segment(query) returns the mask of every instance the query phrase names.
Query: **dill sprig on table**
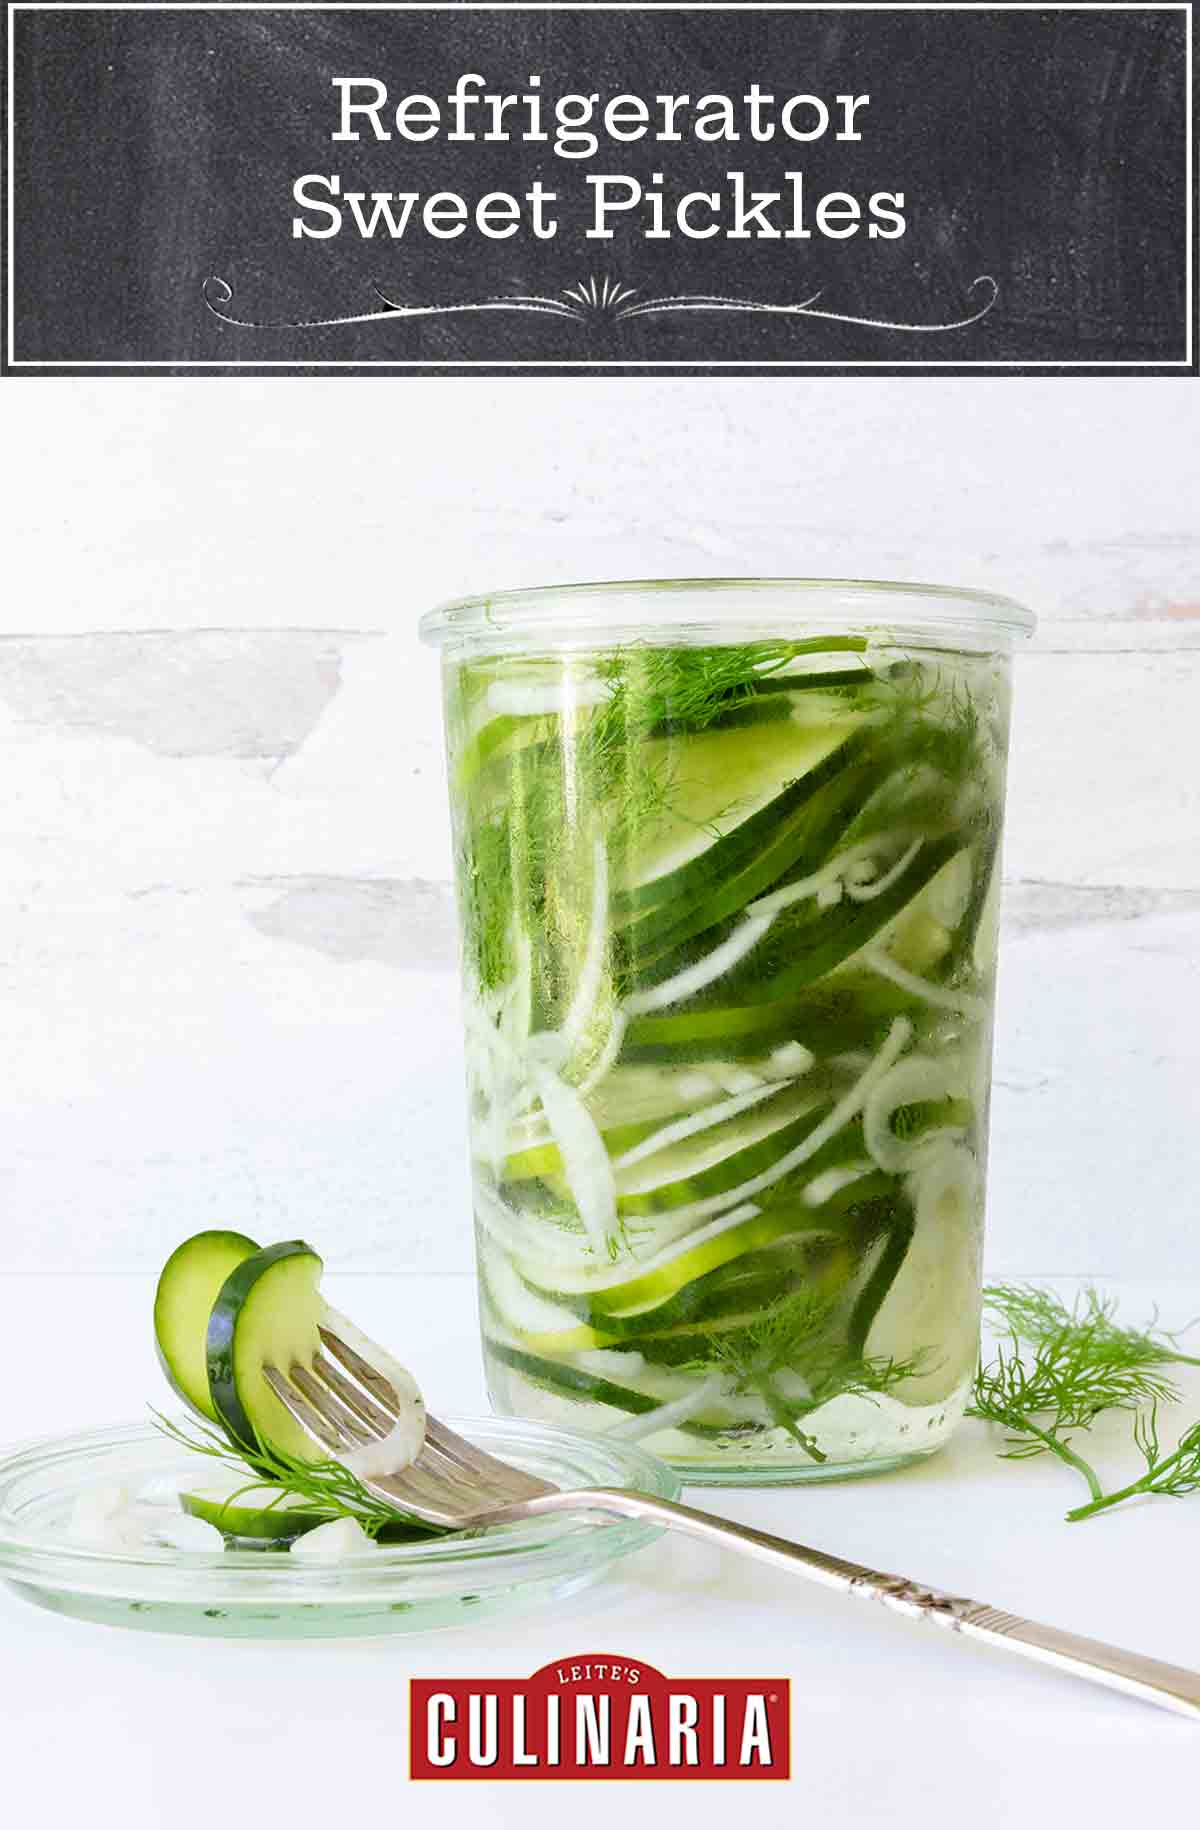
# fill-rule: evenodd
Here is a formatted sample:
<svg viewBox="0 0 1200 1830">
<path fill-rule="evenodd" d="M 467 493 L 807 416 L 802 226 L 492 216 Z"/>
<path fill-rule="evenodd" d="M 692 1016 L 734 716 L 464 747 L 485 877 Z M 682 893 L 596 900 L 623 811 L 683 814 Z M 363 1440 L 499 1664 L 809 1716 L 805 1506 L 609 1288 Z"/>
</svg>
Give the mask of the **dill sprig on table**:
<svg viewBox="0 0 1200 1830">
<path fill-rule="evenodd" d="M 1200 1363 L 1180 1350 L 1177 1335 L 1158 1329 L 1156 1319 L 1141 1330 L 1118 1323 L 1115 1302 L 1088 1287 L 1071 1307 L 1047 1289 L 1025 1284 L 988 1286 L 984 1293 L 985 1312 L 1005 1325 L 1009 1338 L 978 1368 L 968 1412 L 1005 1430 L 1004 1458 L 1017 1460 L 1050 1453 L 1085 1479 L 1090 1499 L 1066 1514 L 1070 1520 L 1085 1518 L 1142 1493 L 1182 1494 L 1200 1486 L 1200 1424 L 1190 1428 L 1170 1455 L 1161 1455 L 1157 1427 L 1158 1406 L 1178 1402 L 1180 1390 L 1165 1368 Z M 1133 1436 L 1147 1466 L 1139 1480 L 1106 1495 L 1095 1468 L 1079 1449 L 1078 1436 L 1109 1410 L 1134 1414 Z"/>
<path fill-rule="evenodd" d="M 1088 1285 L 1070 1307 L 1050 1289 L 1028 1284 L 986 1286 L 983 1295 L 985 1312 L 1002 1322 L 1011 1335 L 1036 1345 L 1073 1328 L 1081 1341 L 1088 1340 L 1094 1354 L 1118 1363 L 1148 1365 L 1182 1364 L 1200 1366 L 1200 1357 L 1184 1354 L 1177 1343 L 1183 1330 L 1171 1332 L 1158 1329 L 1156 1313 L 1143 1330 L 1124 1326 L 1117 1321 L 1117 1302 Z"/>
<path fill-rule="evenodd" d="M 1090 1517 L 1132 1498 L 1157 1494 L 1177 1497 L 1200 1489 L 1200 1422 L 1191 1425 L 1179 1439 L 1174 1449 L 1165 1454 L 1161 1451 L 1157 1425 L 1157 1407 L 1152 1406 L 1149 1412 L 1141 1415 L 1134 1421 L 1134 1438 L 1146 1464 L 1146 1470 L 1140 1477 L 1124 1486 L 1070 1510 L 1065 1517 L 1073 1522 Z"/>
</svg>

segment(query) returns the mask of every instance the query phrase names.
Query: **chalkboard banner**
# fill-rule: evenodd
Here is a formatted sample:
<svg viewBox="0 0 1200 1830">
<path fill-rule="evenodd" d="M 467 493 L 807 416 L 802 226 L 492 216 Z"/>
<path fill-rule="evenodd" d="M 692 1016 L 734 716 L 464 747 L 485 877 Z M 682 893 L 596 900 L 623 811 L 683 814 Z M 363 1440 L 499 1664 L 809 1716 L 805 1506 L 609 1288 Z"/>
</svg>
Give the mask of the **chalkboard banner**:
<svg viewBox="0 0 1200 1830">
<path fill-rule="evenodd" d="M 471 5 L 395 6 L 11 6 L 8 13 L 9 105 L 6 373 L 409 373 L 413 374 L 1194 373 L 1191 6 Z"/>
</svg>

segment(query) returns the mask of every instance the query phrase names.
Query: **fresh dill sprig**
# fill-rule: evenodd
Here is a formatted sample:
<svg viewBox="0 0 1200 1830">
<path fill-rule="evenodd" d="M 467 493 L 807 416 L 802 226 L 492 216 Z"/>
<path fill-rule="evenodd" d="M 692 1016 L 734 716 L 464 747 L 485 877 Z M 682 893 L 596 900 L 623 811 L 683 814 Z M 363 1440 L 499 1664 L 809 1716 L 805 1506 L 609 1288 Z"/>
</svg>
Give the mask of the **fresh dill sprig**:
<svg viewBox="0 0 1200 1830">
<path fill-rule="evenodd" d="M 1157 1425 L 1157 1407 L 1153 1406 L 1134 1421 L 1134 1438 L 1146 1464 L 1146 1471 L 1137 1479 L 1120 1488 L 1068 1511 L 1066 1518 L 1073 1522 L 1090 1517 L 1130 1499 L 1146 1495 L 1160 1494 L 1177 1497 L 1200 1489 L 1200 1422 L 1192 1424 L 1179 1439 L 1174 1449 L 1164 1455 L 1161 1451 Z"/>
<path fill-rule="evenodd" d="M 1181 1364 L 1200 1366 L 1200 1357 L 1186 1355 L 1177 1345 L 1183 1330 L 1171 1332 L 1158 1329 L 1156 1312 L 1143 1330 L 1124 1326 L 1117 1321 L 1117 1301 L 1088 1285 L 1070 1306 L 1048 1288 L 1027 1284 L 986 1286 L 983 1293 L 984 1311 L 1002 1322 L 1008 1332 L 1033 1346 L 1056 1337 L 1068 1329 L 1078 1329 L 1097 1353 L 1132 1364 L 1153 1365 Z"/>
<path fill-rule="evenodd" d="M 921 1355 L 903 1361 L 882 1357 L 865 1357 L 821 1336 L 833 1305 L 817 1292 L 803 1289 L 786 1296 L 742 1328 L 712 1336 L 712 1353 L 732 1373 L 738 1388 L 761 1397 L 777 1427 L 784 1429 L 804 1452 L 819 1463 L 827 1459 L 812 1436 L 801 1428 L 802 1419 L 834 1398 L 847 1394 L 878 1395 L 918 1371 Z M 785 1371 L 799 1374 L 808 1389 L 802 1400 L 781 1392 L 778 1376 Z"/>
<path fill-rule="evenodd" d="M 486 793 L 477 784 L 456 809 L 459 880 L 467 961 L 485 992 L 502 984 L 512 971 L 511 940 L 514 924 L 544 942 L 538 975 L 549 1008 L 538 1014 L 551 1027 L 580 942 L 580 911 L 587 909 L 592 840 L 582 828 L 589 820 L 602 822 L 607 851 L 613 860 L 637 845 L 638 834 L 674 809 L 682 788 L 670 742 L 646 748 L 650 738 L 676 739 L 705 730 L 752 700 L 759 688 L 799 655 L 817 650 L 862 647 L 860 638 L 830 638 L 822 643 L 763 641 L 731 646 L 664 646 L 634 641 L 594 658 L 592 668 L 606 689 L 605 697 L 579 720 L 550 719 L 538 739 L 497 759 L 494 768 L 503 772 Z M 459 706 L 469 708 L 479 698 L 480 684 L 463 676 L 456 687 Z"/>
<path fill-rule="evenodd" d="M 1050 1453 L 1081 1476 L 1089 1489 L 1090 1501 L 1066 1514 L 1071 1520 L 1089 1516 L 1139 1492 L 1183 1493 L 1200 1485 L 1200 1424 L 1187 1432 L 1170 1456 L 1160 1457 L 1156 1418 L 1159 1405 L 1177 1402 L 1180 1391 L 1165 1369 L 1171 1365 L 1199 1363 L 1179 1349 L 1177 1337 L 1151 1325 L 1139 1330 L 1118 1323 L 1115 1302 L 1089 1287 L 1070 1307 L 1051 1291 L 1024 1284 L 987 1286 L 984 1293 L 985 1311 L 1005 1325 L 1009 1338 L 978 1368 L 968 1414 L 994 1424 L 1005 1431 L 1004 1458 L 1023 1459 Z M 1103 1412 L 1133 1413 L 1133 1435 L 1148 1466 L 1141 1479 L 1107 1496 L 1097 1471 L 1078 1448 L 1078 1438 Z"/>
<path fill-rule="evenodd" d="M 631 718 L 645 733 L 664 725 L 676 730 L 699 731 L 753 696 L 757 684 L 788 664 L 800 650 L 797 644 L 782 641 L 764 641 L 730 647 L 660 647 L 633 643 L 598 660 L 597 673 L 610 685 L 611 697 L 600 713 L 600 720 L 623 726 Z"/>
<path fill-rule="evenodd" d="M 240 1493 L 267 1483 L 310 1503 L 312 1511 L 332 1519 L 354 1517 L 368 1536 L 373 1538 L 386 1528 L 401 1528 L 412 1535 L 433 1535 L 436 1529 L 413 1520 L 370 1494 L 348 1469 L 335 1462 L 308 1463 L 298 1461 L 272 1450 L 261 1448 L 252 1455 L 243 1454 L 215 1429 L 197 1419 L 184 1422 L 167 1417 L 150 1406 L 155 1425 L 175 1443 L 193 1453 L 206 1456 L 247 1475 L 245 1486 L 229 1497 L 232 1502 Z"/>
</svg>

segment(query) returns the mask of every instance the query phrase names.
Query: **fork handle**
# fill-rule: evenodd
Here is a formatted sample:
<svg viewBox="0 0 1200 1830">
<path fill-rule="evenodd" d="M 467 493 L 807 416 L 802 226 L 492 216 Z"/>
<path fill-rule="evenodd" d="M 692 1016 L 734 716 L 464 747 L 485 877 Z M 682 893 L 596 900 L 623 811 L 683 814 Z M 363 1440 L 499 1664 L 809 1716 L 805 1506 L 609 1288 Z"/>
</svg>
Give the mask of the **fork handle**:
<svg viewBox="0 0 1200 1830">
<path fill-rule="evenodd" d="M 987 1643 L 1200 1721 L 1200 1673 L 1020 1617 L 988 1605 L 919 1584 L 678 1503 L 613 1488 L 550 1493 L 520 1504 L 520 1515 L 586 1509 L 652 1521 L 707 1542 L 744 1551 L 768 1564 L 801 1574 L 825 1586 L 868 1599 L 916 1620 L 931 1621 L 957 1635 Z"/>
</svg>

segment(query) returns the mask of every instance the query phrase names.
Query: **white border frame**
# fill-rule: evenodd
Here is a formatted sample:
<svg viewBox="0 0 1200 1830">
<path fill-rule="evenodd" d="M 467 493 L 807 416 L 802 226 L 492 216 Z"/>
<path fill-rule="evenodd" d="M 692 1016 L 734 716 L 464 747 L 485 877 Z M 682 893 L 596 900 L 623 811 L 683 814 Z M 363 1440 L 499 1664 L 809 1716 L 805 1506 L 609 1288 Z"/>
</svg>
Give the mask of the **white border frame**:
<svg viewBox="0 0 1200 1830">
<path fill-rule="evenodd" d="M 891 0 L 877 6 L 858 0 L 768 0 L 701 6 L 690 0 L 601 0 L 592 5 L 575 0 L 387 0 L 386 4 L 365 6 L 357 0 L 275 0 L 232 7 L 209 0 L 73 0 L 43 5 L 20 0 L 8 7 L 7 52 L 8 70 L 7 121 L 8 194 L 7 289 L 7 369 L 84 371 L 287 370 L 299 375 L 321 370 L 420 370 L 427 374 L 475 370 L 546 371 L 751 371 L 759 375 L 815 370 L 964 371 L 1038 370 L 1072 374 L 1091 370 L 1188 373 L 1193 370 L 1195 171 L 1193 152 L 1193 54 L 1192 9 L 1186 0 L 1121 0 L 1088 6 L 1081 0 Z M 20 360 L 15 354 L 14 30 L 18 13 L 139 11 L 144 12 L 461 12 L 469 10 L 516 12 L 880 12 L 1182 12 L 1185 18 L 1186 64 L 1186 257 L 1185 350 L 1183 358 L 1142 361 L 1090 360 L 1063 362 L 1040 360 L 991 361 L 817 360 L 791 359 L 764 361 L 653 359 L 556 361 L 487 359 L 435 362 L 425 359 L 287 360 Z"/>
</svg>

